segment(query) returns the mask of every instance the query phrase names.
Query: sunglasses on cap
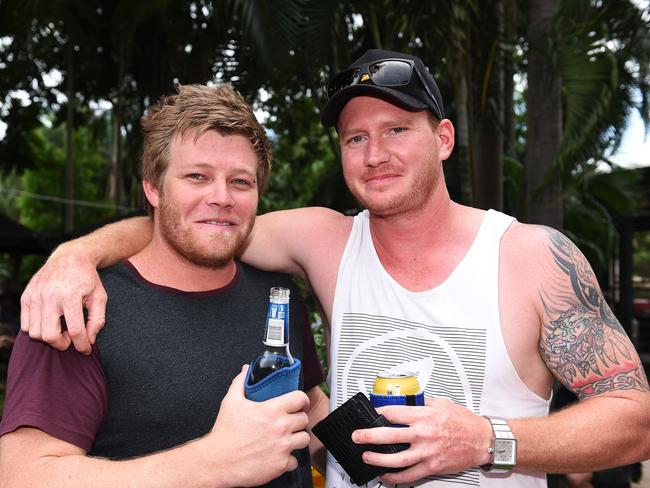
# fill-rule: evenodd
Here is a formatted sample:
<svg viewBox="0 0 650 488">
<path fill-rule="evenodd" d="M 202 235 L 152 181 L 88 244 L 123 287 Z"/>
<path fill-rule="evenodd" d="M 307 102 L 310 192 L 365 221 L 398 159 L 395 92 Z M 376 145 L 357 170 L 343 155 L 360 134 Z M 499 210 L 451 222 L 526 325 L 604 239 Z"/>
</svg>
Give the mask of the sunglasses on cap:
<svg viewBox="0 0 650 488">
<path fill-rule="evenodd" d="M 329 100 L 339 92 L 348 87 L 369 81 L 376 86 L 390 88 L 410 85 L 414 71 L 415 72 L 430 99 L 433 103 L 433 107 L 437 116 L 442 119 L 442 112 L 438 103 L 420 72 L 416 66 L 414 61 L 406 59 L 383 59 L 376 61 L 370 62 L 341 72 L 330 81 L 327 86 L 327 95 Z"/>
</svg>

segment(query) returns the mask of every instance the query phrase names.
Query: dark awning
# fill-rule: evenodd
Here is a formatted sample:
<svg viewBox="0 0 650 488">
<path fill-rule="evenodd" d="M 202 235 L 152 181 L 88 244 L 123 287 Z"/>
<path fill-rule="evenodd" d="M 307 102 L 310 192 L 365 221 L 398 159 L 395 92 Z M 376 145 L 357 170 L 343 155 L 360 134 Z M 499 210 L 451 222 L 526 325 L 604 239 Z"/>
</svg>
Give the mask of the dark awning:
<svg viewBox="0 0 650 488">
<path fill-rule="evenodd" d="M 44 254 L 49 252 L 48 246 L 43 244 L 40 239 L 38 234 L 19 223 L 0 213 L 0 253 L 25 254 Z"/>
</svg>

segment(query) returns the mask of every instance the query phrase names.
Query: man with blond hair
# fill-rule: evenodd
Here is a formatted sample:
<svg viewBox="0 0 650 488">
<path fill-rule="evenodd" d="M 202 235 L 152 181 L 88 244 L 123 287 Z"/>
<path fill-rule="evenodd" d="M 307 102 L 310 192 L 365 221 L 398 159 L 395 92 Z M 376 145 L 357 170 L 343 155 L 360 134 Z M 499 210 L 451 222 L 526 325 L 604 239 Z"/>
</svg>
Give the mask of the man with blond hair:
<svg viewBox="0 0 650 488">
<path fill-rule="evenodd" d="M 153 224 L 153 238 L 145 248 L 102 273 L 101 282 L 107 293 L 106 326 L 87 357 L 72 349 L 61 353 L 20 333 L 10 362 L 7 395 L 0 431 L 0 485 L 4 487 L 227 486 L 311 486 L 308 427 L 327 412 L 325 397 L 318 386 L 323 377 L 298 289 L 286 275 L 262 272 L 233 259 L 253 228 L 259 195 L 268 180 L 271 163 L 270 144 L 249 105 L 227 84 L 211 88 L 196 85 L 178 87 L 178 94 L 162 98 L 143 118 L 144 146 L 142 162 L 143 185 Z M 251 402 L 244 397 L 245 364 L 260 352 L 269 289 L 274 286 L 288 286 L 293 293 L 292 353 L 303 361 L 302 389 L 264 402 Z"/>
</svg>

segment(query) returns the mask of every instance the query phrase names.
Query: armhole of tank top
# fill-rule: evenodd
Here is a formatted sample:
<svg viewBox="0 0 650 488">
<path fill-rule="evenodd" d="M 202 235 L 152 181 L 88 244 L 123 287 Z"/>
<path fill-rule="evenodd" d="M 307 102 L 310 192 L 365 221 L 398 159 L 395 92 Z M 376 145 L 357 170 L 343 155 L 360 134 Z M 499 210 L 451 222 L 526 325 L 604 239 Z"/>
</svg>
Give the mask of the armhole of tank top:
<svg viewBox="0 0 650 488">
<path fill-rule="evenodd" d="M 335 322 L 335 312 L 337 309 L 337 290 L 339 289 L 339 285 L 343 275 L 342 271 L 346 268 L 347 263 L 351 253 L 351 248 L 355 244 L 362 234 L 365 217 L 362 212 L 353 217 L 353 223 L 338 267 L 335 285 L 334 299 L 332 305 L 332 322 Z M 333 333 L 334 323 L 330 324 Z"/>
<path fill-rule="evenodd" d="M 330 362 L 326 378 L 326 382 L 331 388 L 333 371 L 339 358 L 337 352 L 339 343 L 340 329 L 339 305 L 340 297 L 338 291 L 340 288 L 339 284 L 343 278 L 343 271 L 346 267 L 351 253 L 351 249 L 362 233 L 364 222 L 364 217 L 362 212 L 353 217 L 353 221 L 347 241 L 338 267 L 333 300 L 332 305 L 332 313 L 330 325 L 330 334 L 328 346 L 330 350 L 329 358 Z M 330 407 L 333 408 L 334 401 L 336 396 L 333 392 L 330 396 Z"/>
</svg>

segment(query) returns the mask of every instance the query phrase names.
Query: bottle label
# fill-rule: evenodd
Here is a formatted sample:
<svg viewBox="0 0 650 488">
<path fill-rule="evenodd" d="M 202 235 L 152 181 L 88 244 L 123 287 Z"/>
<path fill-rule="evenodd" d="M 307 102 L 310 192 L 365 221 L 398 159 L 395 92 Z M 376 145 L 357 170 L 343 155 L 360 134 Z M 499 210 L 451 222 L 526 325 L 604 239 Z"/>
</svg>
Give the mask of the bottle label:
<svg viewBox="0 0 650 488">
<path fill-rule="evenodd" d="M 287 344 L 289 340 L 288 334 L 289 316 L 289 307 L 288 303 L 275 303 L 271 302 L 269 305 L 266 325 L 265 338 L 264 343 L 273 346 L 282 346 Z"/>
</svg>

